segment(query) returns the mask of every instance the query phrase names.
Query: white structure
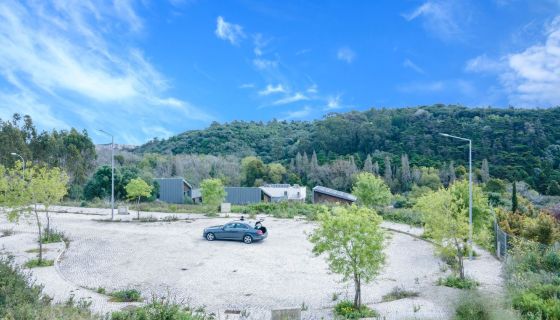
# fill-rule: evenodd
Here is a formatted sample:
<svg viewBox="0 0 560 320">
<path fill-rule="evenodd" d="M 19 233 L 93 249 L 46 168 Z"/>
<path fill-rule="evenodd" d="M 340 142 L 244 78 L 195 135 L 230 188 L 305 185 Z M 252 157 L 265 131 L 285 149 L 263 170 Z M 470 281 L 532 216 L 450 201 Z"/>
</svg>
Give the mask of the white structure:
<svg viewBox="0 0 560 320">
<path fill-rule="evenodd" d="M 306 188 L 298 185 L 280 184 L 268 184 L 260 187 L 263 193 L 263 201 L 266 202 L 292 201 L 299 201 L 304 202 L 306 198 Z"/>
</svg>

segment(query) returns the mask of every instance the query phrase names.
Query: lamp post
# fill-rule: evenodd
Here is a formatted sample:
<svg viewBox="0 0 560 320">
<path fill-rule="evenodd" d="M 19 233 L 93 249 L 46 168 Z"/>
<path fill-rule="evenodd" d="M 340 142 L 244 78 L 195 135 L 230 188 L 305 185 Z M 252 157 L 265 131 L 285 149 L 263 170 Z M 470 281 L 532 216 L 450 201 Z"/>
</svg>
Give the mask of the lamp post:
<svg viewBox="0 0 560 320">
<path fill-rule="evenodd" d="M 115 219 L 114 218 L 114 136 L 111 134 L 103 130 L 99 129 L 97 130 L 111 137 L 111 220 Z"/>
<path fill-rule="evenodd" d="M 16 156 L 20 158 L 22 161 L 22 176 L 24 180 L 25 178 L 25 159 L 20 155 L 14 152 L 11 153 L 12 156 Z"/>
<path fill-rule="evenodd" d="M 466 138 L 455 136 L 449 134 L 443 133 L 438 133 L 445 137 L 453 138 L 458 139 L 464 141 L 468 141 L 469 145 L 469 241 L 468 239 L 469 245 L 469 260 L 473 260 L 473 251 L 472 247 L 473 241 L 473 228 L 472 205 L 472 140 Z"/>
</svg>

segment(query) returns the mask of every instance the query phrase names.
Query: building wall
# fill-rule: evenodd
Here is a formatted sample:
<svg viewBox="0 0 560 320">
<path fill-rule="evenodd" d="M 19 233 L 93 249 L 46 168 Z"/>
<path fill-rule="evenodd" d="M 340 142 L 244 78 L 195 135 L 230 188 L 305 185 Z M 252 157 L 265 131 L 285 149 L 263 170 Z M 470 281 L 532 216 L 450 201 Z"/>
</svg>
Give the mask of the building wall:
<svg viewBox="0 0 560 320">
<path fill-rule="evenodd" d="M 341 198 L 336 197 L 322 193 L 314 191 L 313 194 L 313 203 L 334 203 L 347 204 L 351 204 L 354 202 L 349 200 Z"/>
<path fill-rule="evenodd" d="M 246 187 L 225 187 L 226 195 L 227 193 L 225 202 L 233 204 L 244 204 L 257 203 L 261 202 L 262 195 L 262 191 L 260 188 Z"/>
<path fill-rule="evenodd" d="M 170 203 L 183 204 L 185 200 L 185 197 L 190 190 L 184 184 L 183 179 L 155 179 L 158 183 L 160 187 L 159 190 L 159 195 L 158 200 Z"/>
</svg>

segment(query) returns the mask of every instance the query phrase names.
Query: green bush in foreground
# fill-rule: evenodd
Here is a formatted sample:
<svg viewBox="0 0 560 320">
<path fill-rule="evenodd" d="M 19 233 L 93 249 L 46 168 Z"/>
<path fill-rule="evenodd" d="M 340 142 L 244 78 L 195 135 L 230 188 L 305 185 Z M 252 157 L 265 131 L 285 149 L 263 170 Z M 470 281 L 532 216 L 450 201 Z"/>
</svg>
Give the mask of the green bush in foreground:
<svg viewBox="0 0 560 320">
<path fill-rule="evenodd" d="M 37 259 L 33 259 L 28 261 L 23 265 L 28 268 L 46 267 L 53 266 L 54 264 L 54 260 L 49 260 L 43 259 L 41 260 Z"/>
<path fill-rule="evenodd" d="M 45 229 L 43 235 L 41 239 L 42 244 L 55 243 L 62 242 L 65 240 L 65 236 L 63 232 L 52 229 L 49 230 Z"/>
<path fill-rule="evenodd" d="M 153 299 L 149 304 L 124 311 L 113 312 L 111 315 L 111 320 L 211 320 L 216 318 L 211 314 L 209 315 L 205 313 L 203 309 L 195 310 L 180 305 L 174 302 L 165 300 L 166 299 Z"/>
<path fill-rule="evenodd" d="M 138 290 L 134 289 L 128 289 L 124 290 L 121 290 L 112 292 L 110 295 L 113 298 L 109 299 L 114 302 L 135 302 L 142 301 L 141 293 Z"/>
<path fill-rule="evenodd" d="M 92 315 L 89 309 L 89 303 L 82 300 L 76 302 L 71 298 L 65 304 L 51 304 L 48 297 L 43 295 L 41 286 L 34 285 L 27 274 L 14 264 L 11 259 L 0 258 L 0 319 L 51 320 L 89 320 L 100 319 Z"/>
<path fill-rule="evenodd" d="M 345 319 L 357 319 L 369 317 L 377 317 L 378 313 L 375 310 L 371 309 L 365 305 L 363 305 L 358 309 L 355 308 L 353 302 L 348 300 L 344 300 L 336 304 L 334 311 L 336 315 L 344 318 Z"/>
<path fill-rule="evenodd" d="M 477 287 L 479 283 L 474 280 L 467 277 L 463 278 L 460 277 L 456 275 L 450 275 L 444 278 L 439 278 L 437 284 L 441 286 L 445 286 L 453 288 L 462 289 L 473 289 Z"/>
<path fill-rule="evenodd" d="M 455 320 L 495 320 L 506 319 L 511 320 L 520 318 L 509 308 L 505 308 L 503 302 L 495 296 L 483 296 L 477 291 L 469 291 L 460 295 L 458 302 L 457 302 L 455 314 L 453 318 Z"/>
</svg>

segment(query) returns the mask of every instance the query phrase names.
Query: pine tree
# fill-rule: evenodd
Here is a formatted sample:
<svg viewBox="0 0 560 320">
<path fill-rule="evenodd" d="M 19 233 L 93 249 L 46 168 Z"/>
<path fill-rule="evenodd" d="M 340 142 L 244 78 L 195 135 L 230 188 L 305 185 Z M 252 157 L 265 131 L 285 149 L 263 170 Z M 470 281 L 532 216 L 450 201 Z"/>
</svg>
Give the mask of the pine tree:
<svg viewBox="0 0 560 320">
<path fill-rule="evenodd" d="M 481 172 L 481 179 L 483 183 L 485 183 L 490 179 L 489 168 L 488 162 L 486 158 L 482 161 Z"/>
<path fill-rule="evenodd" d="M 312 185 L 321 185 L 320 166 L 319 167 L 317 156 L 315 151 L 313 151 L 313 152 L 309 166 L 308 183 Z"/>
<path fill-rule="evenodd" d="M 384 162 L 385 169 L 384 172 L 384 177 L 385 181 L 388 185 L 392 185 L 393 176 L 392 171 L 391 162 L 389 157 L 387 156 L 386 155 Z"/>
<path fill-rule="evenodd" d="M 374 173 L 373 170 L 373 166 L 371 156 L 368 154 L 364 162 L 363 169 L 361 169 L 365 172 Z"/>
<path fill-rule="evenodd" d="M 379 163 L 376 161 L 373 165 L 372 171 L 373 171 L 372 173 L 377 176 L 379 176 Z"/>
<path fill-rule="evenodd" d="M 455 162 L 451 161 L 449 167 L 449 180 L 448 184 L 450 185 L 454 183 L 457 178 L 456 177 L 456 172 L 454 167 L 454 163 Z"/>
<path fill-rule="evenodd" d="M 401 183 L 403 190 L 404 191 L 405 191 L 409 190 L 411 182 L 411 174 L 409 162 L 408 157 L 405 153 L 401 157 Z"/>
<path fill-rule="evenodd" d="M 518 211 L 518 203 L 517 192 L 516 183 L 514 180 L 512 187 L 512 200 L 511 198 L 512 205 L 512 212 L 515 213 Z"/>
</svg>

